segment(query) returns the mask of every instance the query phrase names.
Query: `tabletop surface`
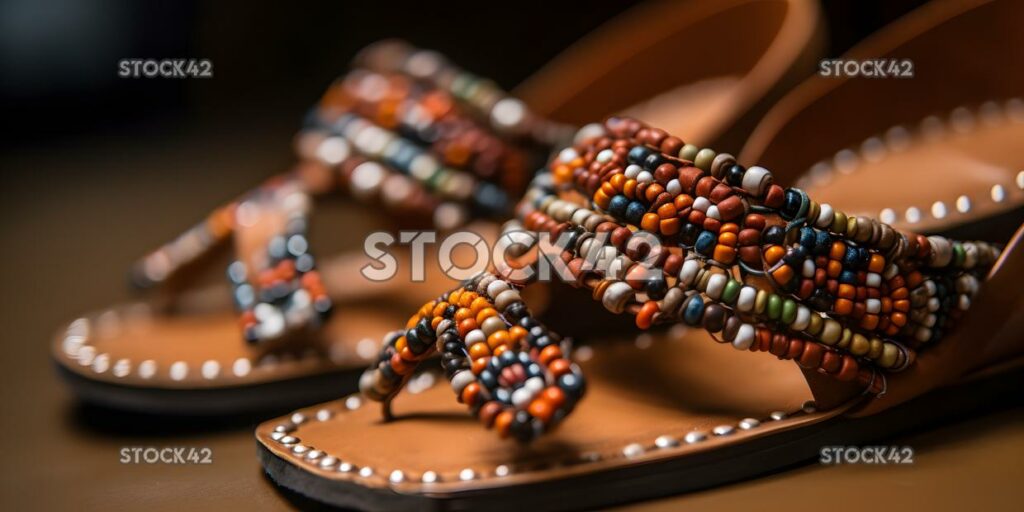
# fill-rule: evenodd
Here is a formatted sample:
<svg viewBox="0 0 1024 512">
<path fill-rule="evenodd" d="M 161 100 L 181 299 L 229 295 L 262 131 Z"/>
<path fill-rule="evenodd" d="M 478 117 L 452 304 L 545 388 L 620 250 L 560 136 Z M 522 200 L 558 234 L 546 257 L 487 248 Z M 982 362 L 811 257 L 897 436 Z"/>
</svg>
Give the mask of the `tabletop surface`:
<svg viewBox="0 0 1024 512">
<path fill-rule="evenodd" d="M 98 137 L 80 145 L 23 150 L 1 156 L 3 201 L 3 281 L 7 293 L 0 294 L 3 334 L 0 507 L 5 510 L 48 509 L 144 509 L 151 512 L 166 510 L 270 510 L 314 504 L 280 491 L 265 477 L 257 461 L 252 429 L 259 418 L 237 418 L 213 422 L 173 421 L 134 416 L 77 404 L 56 378 L 48 356 L 50 339 L 60 322 L 131 296 L 125 286 L 126 268 L 134 258 L 200 219 L 203 213 L 288 164 L 288 135 L 275 132 L 239 134 L 214 128 L 208 133 L 191 133 L 126 144 L 115 138 Z M 638 510 L 731 510 L 742 506 L 779 505 L 791 510 L 858 509 L 874 506 L 920 510 L 1014 510 L 1024 497 L 1024 411 L 1016 408 L 891 440 L 891 444 L 912 446 L 916 452 L 913 466 L 824 466 L 815 464 L 758 479 L 698 493 L 630 505 Z M 212 448 L 212 465 L 121 464 L 121 449 L 138 446 L 191 446 Z"/>
</svg>

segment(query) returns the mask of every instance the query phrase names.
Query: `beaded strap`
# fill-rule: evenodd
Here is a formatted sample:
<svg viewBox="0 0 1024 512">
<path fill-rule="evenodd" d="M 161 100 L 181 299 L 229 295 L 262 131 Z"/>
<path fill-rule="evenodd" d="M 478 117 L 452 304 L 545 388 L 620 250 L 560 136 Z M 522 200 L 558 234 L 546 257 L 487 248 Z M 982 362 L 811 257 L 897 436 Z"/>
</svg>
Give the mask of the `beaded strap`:
<svg viewBox="0 0 1024 512">
<path fill-rule="evenodd" d="M 549 166 L 549 172 L 537 176 L 517 208 L 517 219 L 505 224 L 505 234 L 524 230 L 530 235 L 527 250 L 538 244 L 540 232 L 555 238 L 555 253 L 543 255 L 565 263 L 574 286 L 590 289 L 594 298 L 614 313 L 631 313 L 642 330 L 655 324 L 680 322 L 707 330 L 715 340 L 743 350 L 767 352 L 840 380 L 861 382 L 867 393 L 883 394 L 886 372 L 900 371 L 914 363 L 915 353 L 938 341 L 968 307 L 984 276 L 1001 251 L 987 242 L 963 242 L 902 232 L 868 217 L 850 217 L 826 204 L 817 204 L 799 189 L 777 186 L 768 169 L 738 165 L 731 155 L 701 149 L 630 119 L 611 118 L 605 124 L 582 127 L 575 145 L 560 152 Z M 401 383 L 399 367 L 402 357 L 383 358 L 364 376 L 370 388 L 378 380 Z M 370 397 L 390 399 L 401 387 L 391 385 L 376 394 L 363 387 Z"/>
<path fill-rule="evenodd" d="M 284 231 L 270 238 L 265 258 L 255 258 L 255 269 L 238 260 L 227 269 L 245 340 L 252 344 L 274 341 L 297 329 L 320 327 L 332 307 L 309 250 L 306 232 L 313 196 L 341 190 L 359 199 L 381 202 L 389 210 L 416 218 L 429 217 L 439 229 L 452 229 L 473 218 L 506 218 L 512 209 L 509 194 L 520 196 L 533 170 L 540 165 L 549 149 L 544 143 L 514 129 L 495 136 L 478 118 L 477 105 L 440 88 L 438 81 L 397 69 L 385 74 L 358 68 L 336 82 L 328 89 L 297 138 L 297 152 L 302 161 L 292 172 L 276 177 L 239 199 L 217 209 L 201 223 L 139 261 L 132 270 L 133 281 L 142 288 L 156 287 L 231 237 L 249 210 L 272 203 L 285 216 Z M 533 117 L 523 110 L 524 119 Z"/>
<path fill-rule="evenodd" d="M 393 333 L 386 337 L 376 364 L 366 371 L 360 379 L 360 390 L 366 397 L 385 403 L 385 416 L 390 418 L 390 402 L 400 391 L 419 363 L 440 351 L 442 364 L 458 400 L 466 405 L 486 428 L 494 428 L 502 438 L 511 436 L 520 441 L 529 441 L 552 429 L 568 414 L 583 395 L 584 383 L 580 370 L 564 356 L 559 337 L 533 318 L 513 285 L 491 274 L 481 274 L 457 289 L 426 304 L 407 323 L 406 330 Z"/>
</svg>

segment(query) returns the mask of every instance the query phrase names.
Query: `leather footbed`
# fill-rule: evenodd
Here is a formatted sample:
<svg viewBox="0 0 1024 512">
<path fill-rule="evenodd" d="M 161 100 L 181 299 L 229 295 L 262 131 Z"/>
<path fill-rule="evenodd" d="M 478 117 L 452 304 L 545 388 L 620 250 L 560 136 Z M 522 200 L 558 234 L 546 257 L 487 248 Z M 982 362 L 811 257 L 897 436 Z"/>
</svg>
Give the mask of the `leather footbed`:
<svg viewBox="0 0 1024 512">
<path fill-rule="evenodd" d="M 595 343 L 591 359 L 580 363 L 588 383 L 588 394 L 560 429 L 527 446 L 497 440 L 468 415 L 445 384 L 414 394 L 401 394 L 394 400 L 395 421 L 385 422 L 376 406 L 364 405 L 351 411 L 352 399 L 324 404 L 263 423 L 255 433 L 267 473 L 282 486 L 334 505 L 376 509 L 403 506 L 455 509 L 486 505 L 490 508 L 587 508 L 696 489 L 742 479 L 813 458 L 823 446 L 857 444 L 973 411 L 978 393 L 1005 393 L 1021 383 L 1020 319 L 1024 301 L 1015 286 L 1024 278 L 1024 259 L 1019 256 L 1024 232 L 1013 225 L 996 236 L 1008 245 L 960 326 L 934 347 L 928 347 L 909 370 L 890 376 L 886 397 L 869 401 L 856 388 L 802 372 L 793 363 L 717 345 L 702 331 L 675 328 L 661 334 L 646 335 L 635 343 Z M 930 199 L 932 176 L 972 180 L 954 172 L 961 159 L 929 159 L 933 145 L 922 141 L 911 145 L 900 158 L 929 165 L 903 168 L 899 179 L 916 185 L 900 188 L 911 203 Z M 930 36 L 955 38 L 956 31 L 977 21 L 976 11 L 946 2 L 940 11 L 924 10 L 898 23 L 891 31 L 931 25 Z M 1020 169 L 1015 153 L 1004 146 L 1020 128 L 1004 123 L 999 129 L 973 131 L 968 144 L 947 148 L 953 151 L 984 147 L 987 164 Z M 859 179 L 833 203 L 841 209 L 863 197 L 866 205 L 877 184 Z M 325 469 L 318 462 L 332 456 L 353 466 L 340 472 L 336 462 Z M 678 446 L 659 447 L 655 439 L 668 435 L 682 443 Z M 708 440 L 686 443 L 686 433 L 707 432 Z M 983 218 L 976 210 L 954 220 L 980 222 Z M 421 477 L 427 470 L 439 474 L 439 481 L 424 484 Z M 804 402 L 813 397 L 821 409 L 803 409 Z M 866 167 L 857 172 L 865 176 L 883 176 Z M 961 26 L 946 21 L 960 17 L 972 21 Z M 1007 363 L 1009 371 L 992 371 L 997 362 Z M 1021 197 L 1014 195 L 1008 202 L 1019 207 Z M 772 412 L 783 412 L 784 419 L 774 420 Z M 857 419 L 866 410 L 874 414 Z"/>
</svg>

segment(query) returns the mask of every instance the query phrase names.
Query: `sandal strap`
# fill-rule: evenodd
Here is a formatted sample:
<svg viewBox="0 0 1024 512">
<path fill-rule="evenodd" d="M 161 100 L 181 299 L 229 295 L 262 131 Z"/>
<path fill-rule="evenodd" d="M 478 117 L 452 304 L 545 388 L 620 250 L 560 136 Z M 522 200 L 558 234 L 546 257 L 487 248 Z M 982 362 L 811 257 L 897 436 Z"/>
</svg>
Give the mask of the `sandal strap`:
<svg viewBox="0 0 1024 512">
<path fill-rule="evenodd" d="M 398 69 L 383 73 L 358 68 L 335 82 L 312 112 L 297 139 L 297 151 L 302 161 L 292 172 L 274 178 L 235 201 L 216 209 L 202 222 L 143 258 L 132 269 L 133 282 L 142 288 L 155 288 L 234 236 L 240 251 L 227 270 L 245 339 L 251 344 L 271 342 L 299 329 L 320 327 L 332 308 L 309 248 L 306 230 L 313 196 L 341 189 L 360 199 L 379 201 L 393 211 L 420 218 L 429 215 L 440 229 L 452 229 L 474 218 L 506 218 L 512 209 L 509 194 L 520 195 L 528 182 L 530 171 L 540 166 L 549 146 L 531 136 L 535 120 L 524 107 L 519 120 L 496 136 L 483 127 L 476 110 L 480 105 L 438 88 L 442 82 Z M 245 218 L 255 211 L 280 218 L 275 232 L 261 238 L 262 247 L 239 243 L 247 230 Z M 508 96 L 491 84 L 487 90 L 499 102 Z M 509 121 L 494 104 L 497 111 L 490 124 Z"/>
<path fill-rule="evenodd" d="M 610 312 L 635 314 L 637 328 L 646 329 L 655 324 L 679 322 L 707 329 L 717 340 L 730 343 L 739 350 L 765 351 L 841 381 L 856 381 L 872 395 L 886 392 L 885 373 L 903 370 L 914 363 L 915 352 L 938 342 L 966 310 L 1001 248 L 985 242 L 966 242 L 902 232 L 868 217 L 849 217 L 831 206 L 818 204 L 799 189 L 778 187 L 769 171 L 760 167 L 743 168 L 729 155 L 698 148 L 632 119 L 612 118 L 603 124 L 584 127 L 575 146 L 564 150 L 550 163 L 550 174 L 539 175 L 517 208 L 518 221 L 506 224 L 506 233 L 522 229 L 534 234 L 532 245 L 542 247 L 536 234 L 544 231 L 556 240 L 553 251 L 540 251 L 553 262 L 564 262 L 572 284 L 587 288 Z M 398 376 L 410 374 L 415 360 L 396 356 L 385 347 L 378 365 L 365 374 L 363 390 L 371 398 L 389 400 L 400 388 Z M 474 360 L 463 338 L 458 355 Z M 434 312 L 423 309 L 410 325 Z M 507 267 L 497 271 L 510 279 Z"/>
</svg>

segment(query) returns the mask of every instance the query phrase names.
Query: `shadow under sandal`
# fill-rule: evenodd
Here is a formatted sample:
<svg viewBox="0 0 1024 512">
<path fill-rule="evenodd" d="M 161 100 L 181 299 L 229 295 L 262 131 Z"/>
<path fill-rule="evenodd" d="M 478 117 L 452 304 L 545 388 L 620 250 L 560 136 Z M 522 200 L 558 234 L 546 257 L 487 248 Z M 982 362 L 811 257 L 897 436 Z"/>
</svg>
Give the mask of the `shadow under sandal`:
<svg viewBox="0 0 1024 512">
<path fill-rule="evenodd" d="M 457 69 L 433 55 L 445 76 L 475 87 L 481 98 L 458 99 L 438 77 L 356 69 L 332 84 L 295 140 L 301 161 L 295 168 L 220 208 L 191 229 L 142 259 L 131 274 L 137 286 L 154 291 L 148 302 L 116 307 L 71 322 L 54 341 L 53 353 L 59 372 L 81 398 L 104 405 L 151 413 L 219 415 L 294 407 L 337 396 L 338 390 L 354 390 L 360 371 L 376 354 L 377 339 L 400 322 L 411 296 L 433 295 L 452 286 L 433 260 L 425 261 L 426 281 L 413 283 L 398 278 L 373 282 L 359 273 L 368 262 L 361 250 L 330 260 L 315 260 L 310 249 L 309 225 L 314 197 L 345 194 L 374 205 L 402 227 L 450 230 L 471 221 L 505 218 L 555 141 L 572 135 L 568 128 L 540 120 L 489 82 Z M 228 286 L 198 285 L 197 274 L 215 264 L 214 254 L 231 242 L 236 259 L 227 266 Z M 489 110 L 504 102 L 520 106 L 513 119 L 491 116 Z M 401 269 L 409 269 L 407 252 L 393 251 Z M 495 232 L 489 223 L 473 227 L 480 233 Z M 355 239 L 360 231 L 347 225 L 344 232 Z"/>
<path fill-rule="evenodd" d="M 1024 277 L 1023 230 L 1003 234 L 1002 244 L 917 235 L 816 202 L 800 189 L 780 187 L 766 168 L 740 166 L 731 155 L 693 151 L 677 138 L 629 119 L 613 118 L 558 155 L 534 181 L 505 230 L 549 233 L 559 240 L 554 258 L 564 262 L 571 285 L 588 292 L 610 312 L 632 314 L 639 330 L 668 324 L 669 330 L 638 337 L 634 343 L 604 343 L 575 349 L 532 317 L 519 292 L 527 281 L 510 265 L 478 277 L 422 306 L 402 330 L 386 337 L 377 362 L 361 376 L 359 393 L 263 423 L 255 430 L 261 461 L 269 476 L 280 485 L 331 505 L 372 509 L 406 507 L 516 509 L 585 509 L 693 490 L 749 478 L 817 457 L 824 445 L 854 445 L 974 410 L 978 393 L 1000 393 L 1006 382 L 1019 382 L 1023 348 L 1019 334 L 1024 301 L 1016 283 Z M 434 386 L 434 375 L 414 373 L 420 362 L 438 352 L 449 386 Z"/>
</svg>

